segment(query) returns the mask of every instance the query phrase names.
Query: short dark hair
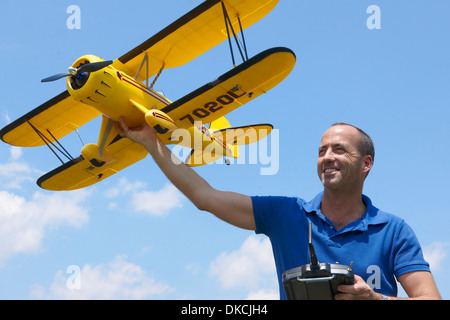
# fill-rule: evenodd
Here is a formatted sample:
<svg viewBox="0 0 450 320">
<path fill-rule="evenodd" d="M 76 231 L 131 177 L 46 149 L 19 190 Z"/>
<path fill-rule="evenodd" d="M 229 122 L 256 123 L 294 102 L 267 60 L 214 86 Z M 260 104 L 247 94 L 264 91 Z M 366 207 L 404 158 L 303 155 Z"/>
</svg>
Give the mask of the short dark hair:
<svg viewBox="0 0 450 320">
<path fill-rule="evenodd" d="M 365 132 L 361 129 L 353 125 L 346 123 L 342 122 L 332 123 L 332 127 L 335 126 L 339 126 L 346 125 L 355 128 L 360 134 L 360 142 L 358 147 L 359 151 L 362 156 L 370 155 L 372 157 L 372 161 L 374 161 L 375 155 L 375 151 L 374 144 L 370 136 Z"/>
</svg>

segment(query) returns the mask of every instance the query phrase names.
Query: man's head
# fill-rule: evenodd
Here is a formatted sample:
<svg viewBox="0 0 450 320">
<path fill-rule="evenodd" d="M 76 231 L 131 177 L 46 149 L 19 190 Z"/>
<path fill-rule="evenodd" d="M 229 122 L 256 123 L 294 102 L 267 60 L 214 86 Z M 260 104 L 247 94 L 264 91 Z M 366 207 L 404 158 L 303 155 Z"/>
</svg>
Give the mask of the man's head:
<svg viewBox="0 0 450 320">
<path fill-rule="evenodd" d="M 372 167 L 375 154 L 372 140 L 364 131 L 354 126 L 344 123 L 335 123 L 323 134 L 320 145 L 317 166 L 318 174 L 325 188 L 336 189 L 362 187 L 364 181 Z"/>
</svg>

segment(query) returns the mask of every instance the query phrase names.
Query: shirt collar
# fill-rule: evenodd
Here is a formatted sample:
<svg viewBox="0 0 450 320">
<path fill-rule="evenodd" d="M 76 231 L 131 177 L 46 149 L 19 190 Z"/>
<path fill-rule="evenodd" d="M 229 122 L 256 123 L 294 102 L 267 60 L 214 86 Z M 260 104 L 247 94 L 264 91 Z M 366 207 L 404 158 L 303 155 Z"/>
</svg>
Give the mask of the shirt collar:
<svg viewBox="0 0 450 320">
<path fill-rule="evenodd" d="M 368 225 L 374 225 L 386 223 L 388 222 L 387 214 L 372 205 L 372 202 L 369 197 L 363 194 L 362 199 L 367 207 L 366 211 L 361 220 L 359 227 L 366 230 Z M 306 213 L 318 213 L 322 214 L 320 210 L 321 200 L 322 202 L 323 191 L 316 195 L 310 202 L 303 202 L 302 206 Z"/>
</svg>

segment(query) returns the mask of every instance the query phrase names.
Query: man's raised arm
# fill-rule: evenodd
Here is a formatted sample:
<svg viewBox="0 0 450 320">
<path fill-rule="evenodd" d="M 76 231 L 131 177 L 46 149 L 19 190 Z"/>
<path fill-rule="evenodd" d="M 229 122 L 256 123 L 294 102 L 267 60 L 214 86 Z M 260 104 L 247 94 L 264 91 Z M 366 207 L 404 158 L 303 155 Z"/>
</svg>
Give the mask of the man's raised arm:
<svg viewBox="0 0 450 320">
<path fill-rule="evenodd" d="M 159 167 L 171 182 L 200 210 L 210 212 L 222 220 L 241 228 L 251 230 L 256 228 L 254 219 L 252 201 L 250 196 L 244 195 L 238 193 L 221 191 L 217 190 L 212 187 L 190 167 L 183 163 L 174 163 L 172 153 L 162 141 L 157 136 L 153 128 L 147 125 L 136 128 L 129 128 L 122 117 L 119 123 L 115 124 L 120 135 L 142 145 L 149 153 Z"/>
</svg>

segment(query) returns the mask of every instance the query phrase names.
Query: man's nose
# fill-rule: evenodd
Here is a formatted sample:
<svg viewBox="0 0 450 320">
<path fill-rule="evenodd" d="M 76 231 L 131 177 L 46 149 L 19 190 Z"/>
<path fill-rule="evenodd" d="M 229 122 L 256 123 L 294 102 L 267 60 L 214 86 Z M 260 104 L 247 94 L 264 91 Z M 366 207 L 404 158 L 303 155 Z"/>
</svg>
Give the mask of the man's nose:
<svg viewBox="0 0 450 320">
<path fill-rule="evenodd" d="M 332 149 L 331 148 L 327 148 L 323 156 L 323 160 L 326 161 L 334 161 L 335 157 L 335 155 Z"/>
</svg>

